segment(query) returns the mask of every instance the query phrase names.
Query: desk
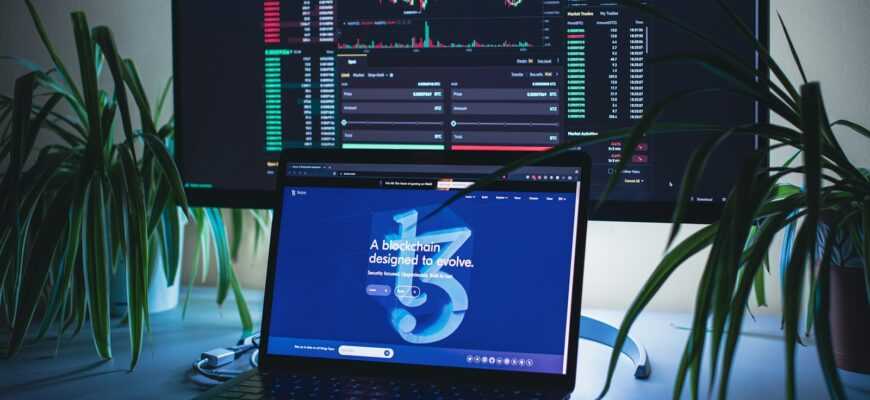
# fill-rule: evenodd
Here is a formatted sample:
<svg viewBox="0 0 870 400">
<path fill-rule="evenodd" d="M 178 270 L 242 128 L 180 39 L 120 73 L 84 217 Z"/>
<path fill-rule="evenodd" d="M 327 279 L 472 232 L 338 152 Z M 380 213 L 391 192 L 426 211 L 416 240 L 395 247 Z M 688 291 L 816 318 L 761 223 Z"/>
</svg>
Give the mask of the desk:
<svg viewBox="0 0 870 400">
<path fill-rule="evenodd" d="M 234 343 L 239 337 L 238 318 L 231 298 L 221 310 L 214 305 L 214 291 L 198 289 L 194 292 L 186 320 L 182 319 L 180 309 L 152 316 L 151 333 L 147 335 L 139 366 L 133 373 L 127 372 L 129 357 L 128 335 L 125 328 L 113 321 L 114 360 L 104 362 L 97 359 L 89 332 L 83 331 L 77 338 L 65 340 L 55 358 L 55 340 L 49 339 L 31 347 L 12 360 L 0 360 L 0 398 L 29 399 L 57 398 L 66 400 L 79 399 L 133 398 L 142 399 L 189 399 L 200 393 L 200 388 L 190 380 L 190 366 L 202 351 Z M 632 334 L 647 347 L 652 362 L 653 374 L 648 381 L 635 381 L 630 360 L 622 357 L 608 399 L 670 399 L 674 374 L 688 333 L 675 327 L 690 322 L 689 314 L 644 313 Z M 753 398 L 771 400 L 783 397 L 783 348 L 777 317 L 760 317 L 757 323 L 747 323 L 747 333 L 741 340 L 731 386 L 732 399 Z M 581 340 L 577 389 L 572 399 L 593 399 L 602 388 L 610 353 L 607 347 Z M 799 393 L 802 399 L 819 399 L 827 397 L 814 347 L 799 348 L 797 357 Z M 855 374 L 843 373 L 850 398 L 870 398 L 870 379 Z M 584 314 L 612 323 L 620 320 L 622 313 L 614 311 L 588 310 Z M 260 315 L 261 293 L 250 292 L 247 296 L 254 315 Z"/>
</svg>

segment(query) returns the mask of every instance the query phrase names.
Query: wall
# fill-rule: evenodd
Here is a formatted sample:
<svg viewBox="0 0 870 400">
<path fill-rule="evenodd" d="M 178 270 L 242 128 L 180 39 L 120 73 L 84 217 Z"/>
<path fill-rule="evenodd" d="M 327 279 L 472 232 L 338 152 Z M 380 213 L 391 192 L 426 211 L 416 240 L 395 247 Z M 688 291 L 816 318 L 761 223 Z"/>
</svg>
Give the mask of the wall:
<svg viewBox="0 0 870 400">
<path fill-rule="evenodd" d="M 74 38 L 69 13 L 80 9 L 86 13 L 91 26 L 107 25 L 112 29 L 122 57 L 132 59 L 136 62 L 147 93 L 152 100 L 157 97 L 166 81 L 172 74 L 171 2 L 167 0 L 102 0 L 33 0 L 34 5 L 40 13 L 49 36 L 72 76 L 79 78 Z M 0 56 L 13 56 L 28 59 L 42 66 L 50 65 L 51 61 L 40 41 L 23 0 L 2 0 L 0 15 Z M 0 93 L 11 94 L 15 78 L 29 71 L 14 63 L 0 59 Z M 103 74 L 104 87 L 111 87 L 111 80 L 108 73 Z M 172 103 L 170 98 L 167 105 L 171 111 Z"/>
<path fill-rule="evenodd" d="M 822 81 L 832 118 L 848 118 L 870 126 L 870 75 L 866 72 L 870 61 L 870 52 L 866 51 L 866 40 L 870 38 L 870 3 L 865 0 L 774 0 L 773 8 L 780 11 L 790 27 L 810 79 Z M 140 67 L 146 89 L 153 98 L 171 73 L 171 29 L 169 0 L 100 0 L 56 1 L 36 0 L 52 38 L 64 59 L 73 62 L 74 48 L 67 11 L 81 9 L 87 12 L 92 24 L 108 24 L 114 29 L 117 41 L 125 56 L 134 59 Z M 663 253 L 668 226 L 659 224 L 615 223 L 592 222 L 590 226 L 584 301 L 586 307 L 622 308 L 629 303 Z M 3 0 L 3 10 L 0 19 L 0 53 L 27 57 L 44 65 L 48 63 L 22 1 Z M 689 263 L 672 278 L 651 306 L 656 309 L 690 311 L 703 260 L 699 258 Z M 247 286 L 262 286 L 265 262 L 263 250 L 258 257 L 251 257 L 249 248 L 243 251 L 238 270 Z M 861 166 L 870 167 L 870 149 L 866 141 L 851 135 L 841 137 L 848 154 Z M 790 61 L 788 49 L 780 29 L 775 28 L 772 35 L 772 52 L 792 77 L 798 79 L 797 70 Z M 24 71 L 4 63 L 0 67 L 0 92 L 11 93 L 11 79 Z M 771 305 L 768 311 L 779 310 L 776 278 L 770 277 Z M 73 74 L 77 74 L 76 66 L 70 65 Z M 687 227 L 686 234 L 698 228 Z M 778 153 L 774 161 L 784 159 Z"/>
</svg>

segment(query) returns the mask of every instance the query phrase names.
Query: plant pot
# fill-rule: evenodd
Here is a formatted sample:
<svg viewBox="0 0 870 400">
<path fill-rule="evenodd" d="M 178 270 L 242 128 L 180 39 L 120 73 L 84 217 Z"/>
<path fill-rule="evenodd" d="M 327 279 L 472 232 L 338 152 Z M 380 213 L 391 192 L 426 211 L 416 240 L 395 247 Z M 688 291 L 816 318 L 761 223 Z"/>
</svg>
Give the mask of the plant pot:
<svg viewBox="0 0 870 400">
<path fill-rule="evenodd" d="M 179 301 L 180 285 L 180 272 L 176 275 L 175 280 L 172 285 L 168 285 L 163 268 L 163 263 L 161 258 L 157 258 L 152 266 L 151 280 L 147 296 L 148 296 L 149 314 L 155 314 L 171 310 L 177 306 Z M 121 317 L 127 314 L 127 281 L 126 270 L 123 266 L 119 266 L 116 273 L 112 277 L 111 286 L 111 313 L 112 317 Z"/>
<path fill-rule="evenodd" d="M 870 303 L 868 299 L 864 273 L 865 260 L 857 250 L 862 244 L 856 242 L 852 236 L 843 231 L 832 232 L 830 215 L 823 213 L 817 236 L 818 240 L 817 256 L 821 259 L 825 243 L 829 240 L 834 240 L 831 257 L 830 288 L 830 309 L 829 314 L 831 325 L 832 344 L 837 367 L 844 370 L 870 375 L 870 311 Z"/>
<path fill-rule="evenodd" d="M 866 374 L 870 374 L 870 305 L 867 298 L 863 269 L 833 267 L 831 271 L 831 307 L 830 312 L 832 343 L 837 367 L 849 371 Z"/>
<path fill-rule="evenodd" d="M 159 246 L 155 246 L 152 253 L 153 262 L 151 268 L 151 277 L 147 296 L 149 313 L 156 314 L 174 309 L 179 302 L 181 269 L 179 265 L 178 271 L 172 284 L 168 284 L 164 270 L 163 259 Z M 113 317 L 121 317 L 127 314 L 127 271 L 125 266 L 118 266 L 112 277 L 110 298 L 111 304 L 110 312 Z M 179 234 L 179 247 L 183 243 L 184 237 L 183 224 Z M 181 263 L 181 257 L 179 257 L 179 264 Z"/>
</svg>

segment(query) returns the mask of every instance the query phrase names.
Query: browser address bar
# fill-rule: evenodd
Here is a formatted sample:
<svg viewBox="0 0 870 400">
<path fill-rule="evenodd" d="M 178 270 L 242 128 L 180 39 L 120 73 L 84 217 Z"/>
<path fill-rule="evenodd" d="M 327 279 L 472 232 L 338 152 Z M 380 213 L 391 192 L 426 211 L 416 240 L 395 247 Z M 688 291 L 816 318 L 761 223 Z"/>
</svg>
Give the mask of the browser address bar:
<svg viewBox="0 0 870 400">
<path fill-rule="evenodd" d="M 465 181 L 442 180 L 437 182 L 437 190 L 461 190 L 466 189 L 472 186 L 475 182 Z"/>
</svg>

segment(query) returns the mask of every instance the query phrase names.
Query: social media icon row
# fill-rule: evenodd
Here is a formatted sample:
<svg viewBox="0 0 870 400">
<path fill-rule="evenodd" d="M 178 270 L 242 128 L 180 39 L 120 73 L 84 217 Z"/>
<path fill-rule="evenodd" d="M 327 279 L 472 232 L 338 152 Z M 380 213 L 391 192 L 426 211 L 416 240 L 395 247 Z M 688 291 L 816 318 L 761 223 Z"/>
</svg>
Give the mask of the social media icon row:
<svg viewBox="0 0 870 400">
<path fill-rule="evenodd" d="M 471 355 L 467 355 L 466 360 L 468 364 L 484 364 L 500 366 L 525 367 L 530 367 L 534 366 L 534 362 L 532 359 L 492 357 L 492 356 Z"/>
</svg>

